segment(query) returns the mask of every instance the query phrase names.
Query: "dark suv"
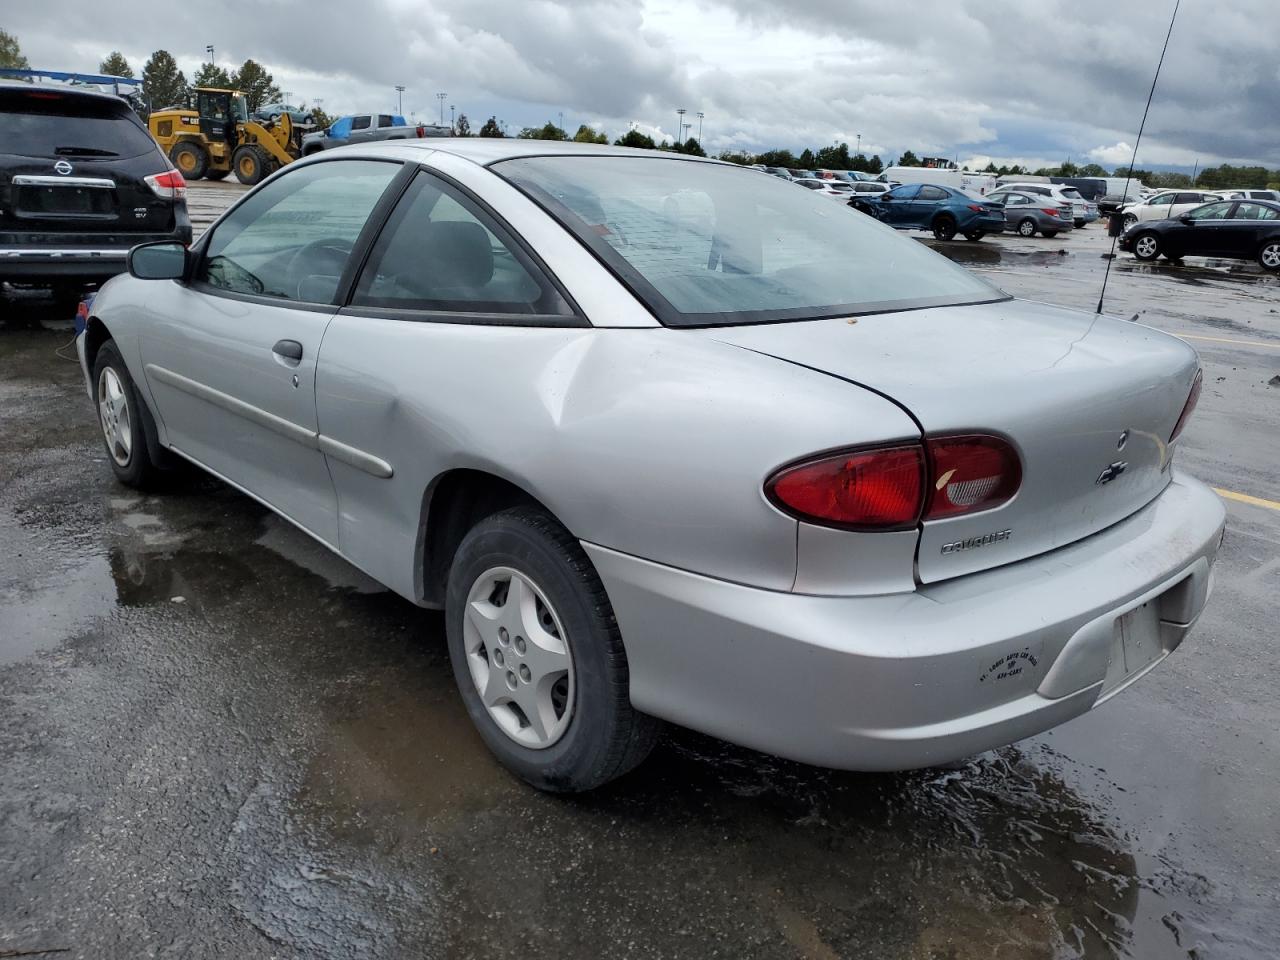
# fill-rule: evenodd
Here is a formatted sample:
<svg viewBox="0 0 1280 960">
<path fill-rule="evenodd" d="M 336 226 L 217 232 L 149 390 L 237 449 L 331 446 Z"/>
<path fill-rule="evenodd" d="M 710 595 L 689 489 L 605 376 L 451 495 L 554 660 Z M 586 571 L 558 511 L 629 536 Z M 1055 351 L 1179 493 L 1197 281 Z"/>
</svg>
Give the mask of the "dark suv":
<svg viewBox="0 0 1280 960">
<path fill-rule="evenodd" d="M 53 287 L 59 299 L 74 300 L 87 284 L 101 282 L 125 270 L 127 252 L 135 244 L 156 240 L 192 241 L 192 229 L 185 202 L 186 186 L 128 104 L 117 96 L 68 87 L 0 81 L 0 281 Z"/>
</svg>

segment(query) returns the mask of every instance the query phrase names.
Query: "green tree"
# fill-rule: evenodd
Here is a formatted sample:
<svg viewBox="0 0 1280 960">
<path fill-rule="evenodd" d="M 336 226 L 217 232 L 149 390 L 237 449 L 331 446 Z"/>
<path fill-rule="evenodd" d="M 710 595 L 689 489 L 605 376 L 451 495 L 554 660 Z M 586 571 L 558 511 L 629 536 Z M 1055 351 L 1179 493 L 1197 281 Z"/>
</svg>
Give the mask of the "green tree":
<svg viewBox="0 0 1280 960">
<path fill-rule="evenodd" d="M 232 87 L 233 83 L 230 75 L 224 68 L 212 63 L 203 63 L 192 79 L 191 88 L 210 87 L 226 89 Z"/>
<path fill-rule="evenodd" d="M 272 75 L 253 59 L 247 59 L 238 71 L 231 74 L 228 79 L 228 85 L 244 94 L 250 111 L 255 111 L 264 106 L 281 100 L 281 91 L 274 82 Z"/>
<path fill-rule="evenodd" d="M 999 174 L 999 168 L 997 168 L 993 161 L 987 164 L 982 170 L 983 173 Z"/>
<path fill-rule="evenodd" d="M 472 135 L 469 120 L 466 115 L 464 113 L 459 114 L 455 126 L 455 135 L 459 137 L 468 137 Z"/>
<path fill-rule="evenodd" d="M 1106 170 L 1098 164 L 1094 163 L 1090 163 L 1081 167 L 1077 175 L 1083 177 L 1093 177 L 1100 178 L 1108 176 Z"/>
<path fill-rule="evenodd" d="M 184 74 L 179 70 L 173 56 L 164 50 L 157 50 L 144 66 L 142 73 L 142 86 L 144 99 L 152 110 L 157 110 L 172 107 L 186 107 L 189 101 L 189 88 Z"/>
<path fill-rule="evenodd" d="M 491 116 L 481 127 L 478 134 L 479 137 L 496 138 L 503 138 L 505 135 L 502 131 L 497 121 L 495 116 Z"/>
<path fill-rule="evenodd" d="M 574 142 L 584 143 L 607 144 L 610 142 L 606 135 L 585 124 L 582 123 L 572 138 Z"/>
<path fill-rule="evenodd" d="M 854 164 L 854 159 L 849 152 L 848 144 L 843 142 L 835 145 L 820 148 L 817 152 L 815 159 L 817 166 L 824 169 L 843 170 L 858 169 Z"/>
<path fill-rule="evenodd" d="M 28 60 L 21 52 L 17 38 L 0 28 L 0 68 L 26 69 L 30 68 Z"/>
<path fill-rule="evenodd" d="M 882 173 L 884 169 L 884 165 L 879 155 L 875 155 L 867 162 L 865 172 L 872 174 L 878 174 Z"/>
<path fill-rule="evenodd" d="M 905 150 L 898 159 L 897 166 L 921 166 L 921 160 L 910 150 Z"/>
<path fill-rule="evenodd" d="M 799 166 L 805 170 L 812 170 L 816 165 L 814 153 L 809 148 L 805 148 L 800 155 L 798 159 Z"/>
<path fill-rule="evenodd" d="M 789 150 L 776 149 L 759 154 L 755 157 L 754 162 L 765 166 L 788 168 L 795 168 L 799 166 L 797 159 Z"/>
<path fill-rule="evenodd" d="M 549 121 L 542 128 L 525 127 L 519 133 L 517 138 L 526 139 L 562 141 L 569 139 L 566 132 Z"/>
<path fill-rule="evenodd" d="M 312 121 L 318 130 L 323 130 L 328 128 L 337 118 L 330 116 L 318 107 L 312 107 L 309 112 Z"/>
<path fill-rule="evenodd" d="M 724 150 L 717 157 L 718 160 L 745 166 L 755 164 L 755 158 L 744 152 L 735 152 Z"/>
<path fill-rule="evenodd" d="M 614 141 L 614 145 L 628 147 L 647 149 L 656 149 L 656 144 L 652 138 L 643 134 L 636 130 L 631 130 Z"/>
<path fill-rule="evenodd" d="M 119 51 L 114 51 L 101 61 L 99 68 L 100 74 L 124 78 L 133 78 L 134 74 L 132 69 L 125 57 Z"/>
<path fill-rule="evenodd" d="M 682 144 L 677 143 L 675 147 L 676 151 L 687 155 L 702 157 L 706 157 L 706 154 L 697 139 L 691 136 Z"/>
<path fill-rule="evenodd" d="M 1056 174 L 1050 174 L 1064 177 L 1075 177 L 1080 176 L 1079 167 L 1067 160 L 1059 167 Z"/>
<path fill-rule="evenodd" d="M 1026 175 L 1025 169 L 1020 165 L 1015 164 L 1010 166 L 1006 172 L 1002 167 L 1002 172 L 1006 173 L 1009 175 Z"/>
</svg>

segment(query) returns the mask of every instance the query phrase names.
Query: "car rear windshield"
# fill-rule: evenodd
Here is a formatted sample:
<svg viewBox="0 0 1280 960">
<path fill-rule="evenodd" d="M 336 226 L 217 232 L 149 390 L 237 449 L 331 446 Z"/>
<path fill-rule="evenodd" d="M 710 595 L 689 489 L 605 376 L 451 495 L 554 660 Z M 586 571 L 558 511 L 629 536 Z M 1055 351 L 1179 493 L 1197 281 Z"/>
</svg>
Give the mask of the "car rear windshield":
<svg viewBox="0 0 1280 960">
<path fill-rule="evenodd" d="M 7 91 L 0 93 L 0 152 L 19 156 L 92 160 L 136 157 L 157 150 L 156 144 L 123 103 L 102 102 L 50 92 L 38 91 L 14 93 Z"/>
<path fill-rule="evenodd" d="M 594 253 L 668 326 L 706 326 L 811 319 L 1000 300 L 1006 295 L 920 243 L 847 206 L 791 184 L 731 165 L 657 157 L 546 156 L 506 160 L 491 167 L 545 208 Z"/>
</svg>

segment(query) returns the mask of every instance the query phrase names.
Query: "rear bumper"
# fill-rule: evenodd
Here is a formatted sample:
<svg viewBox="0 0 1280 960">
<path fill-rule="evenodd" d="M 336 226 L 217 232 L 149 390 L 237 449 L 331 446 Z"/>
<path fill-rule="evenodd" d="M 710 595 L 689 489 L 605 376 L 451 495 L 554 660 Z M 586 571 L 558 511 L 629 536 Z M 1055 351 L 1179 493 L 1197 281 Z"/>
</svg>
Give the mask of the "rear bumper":
<svg viewBox="0 0 1280 960">
<path fill-rule="evenodd" d="M 817 765 L 860 770 L 908 769 L 955 760 L 1041 732 L 1089 710 L 1102 696 L 1119 617 L 1148 601 L 1158 603 L 1161 658 L 1176 648 L 1198 617 L 1210 592 L 1211 564 L 1221 541 L 1225 511 L 1218 497 L 1202 484 L 1177 474 L 1159 498 L 1119 524 L 1065 548 L 1038 557 L 901 594 L 866 597 L 810 596 L 766 591 L 711 579 L 584 543 L 612 599 L 629 658 L 632 702 L 640 710 L 754 749 Z M 1117 692 L 1146 669 L 1117 684 L 1109 680 L 1107 694 Z"/>
<path fill-rule="evenodd" d="M 986 233 L 1000 233 L 1004 231 L 1006 225 L 1003 213 L 993 216 L 979 215 L 961 223 L 959 228 L 962 232 L 967 231 L 982 231 Z"/>
<path fill-rule="evenodd" d="M 129 247 L 82 249 L 71 248 L 44 250 L 37 248 L 0 248 L 0 278 L 23 282 L 63 279 L 104 280 L 125 271 Z"/>
</svg>

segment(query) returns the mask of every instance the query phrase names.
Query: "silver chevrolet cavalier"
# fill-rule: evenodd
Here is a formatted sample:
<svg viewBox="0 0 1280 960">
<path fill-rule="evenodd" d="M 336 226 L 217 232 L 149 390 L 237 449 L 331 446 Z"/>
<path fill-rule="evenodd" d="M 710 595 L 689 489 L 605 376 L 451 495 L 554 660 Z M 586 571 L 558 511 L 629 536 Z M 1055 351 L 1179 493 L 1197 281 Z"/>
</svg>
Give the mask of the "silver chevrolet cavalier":
<svg viewBox="0 0 1280 960">
<path fill-rule="evenodd" d="M 236 486 L 414 604 L 445 610 L 450 657 L 463 703 L 491 750 L 514 772 L 544 790 L 589 790 L 641 762 L 665 720 L 802 762 L 858 770 L 906 769 L 951 761 L 1046 730 L 1098 706 L 1178 647 L 1205 606 L 1225 517 L 1217 496 L 1173 466 L 1179 438 L 1201 389 L 1197 355 L 1180 340 L 1141 325 L 1013 299 L 922 245 L 827 199 L 733 165 L 660 153 L 532 141 L 465 139 L 341 148 L 288 166 L 241 199 L 189 250 L 169 242 L 142 246 L 94 301 L 76 342 L 113 471 L 124 484 L 146 487 L 186 460 Z"/>
</svg>

